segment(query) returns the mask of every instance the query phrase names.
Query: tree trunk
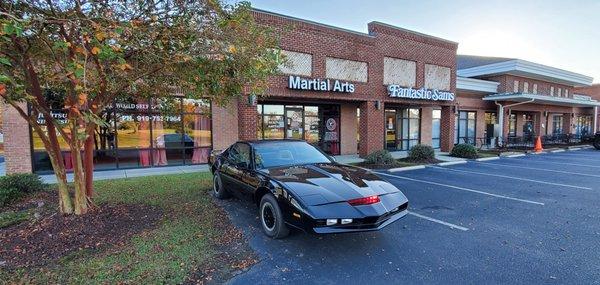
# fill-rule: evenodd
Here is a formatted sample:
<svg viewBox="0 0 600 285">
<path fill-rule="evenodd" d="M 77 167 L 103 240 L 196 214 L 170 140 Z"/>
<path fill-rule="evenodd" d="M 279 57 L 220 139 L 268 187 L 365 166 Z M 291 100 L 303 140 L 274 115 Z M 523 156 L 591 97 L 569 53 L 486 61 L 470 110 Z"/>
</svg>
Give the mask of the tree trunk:
<svg viewBox="0 0 600 285">
<path fill-rule="evenodd" d="M 73 214 L 73 204 L 69 193 L 66 176 L 66 172 L 65 167 L 61 160 L 56 158 L 61 154 L 54 151 L 48 151 L 52 166 L 54 170 L 55 175 L 57 179 L 57 183 L 59 195 L 59 211 L 63 214 Z"/>
<path fill-rule="evenodd" d="M 95 135 L 93 129 L 88 136 L 85 142 L 84 147 L 84 164 L 83 162 L 85 173 L 85 178 L 86 184 L 85 182 L 86 195 L 88 199 L 92 199 L 94 190 L 93 189 L 93 175 L 94 167 L 93 163 L 94 141 Z"/>
<path fill-rule="evenodd" d="M 76 144 L 71 145 L 71 149 L 74 165 L 73 164 L 74 176 L 74 180 L 75 192 L 74 201 L 75 215 L 85 215 L 88 211 L 88 201 L 86 193 L 86 183 L 84 171 L 80 145 L 79 143 L 74 143 Z"/>
</svg>

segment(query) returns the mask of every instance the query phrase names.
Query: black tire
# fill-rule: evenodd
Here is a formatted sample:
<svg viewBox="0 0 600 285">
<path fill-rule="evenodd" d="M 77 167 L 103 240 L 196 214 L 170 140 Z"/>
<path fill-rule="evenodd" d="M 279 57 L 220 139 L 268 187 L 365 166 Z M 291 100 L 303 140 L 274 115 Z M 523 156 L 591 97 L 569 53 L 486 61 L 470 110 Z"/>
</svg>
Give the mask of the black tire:
<svg viewBox="0 0 600 285">
<path fill-rule="evenodd" d="M 596 149 L 599 150 L 600 150 L 600 139 L 596 138 L 598 139 L 595 139 L 594 144 L 593 144 Z"/>
<path fill-rule="evenodd" d="M 275 197 L 269 193 L 263 196 L 260 203 L 259 210 L 259 215 L 262 229 L 265 234 L 270 237 L 274 239 L 278 239 L 283 238 L 289 235 L 289 230 L 284 222 L 283 215 Z"/>
<path fill-rule="evenodd" d="M 230 197 L 230 193 L 224 188 L 222 182 L 219 172 L 215 172 L 213 176 L 213 195 L 218 199 L 225 199 Z"/>
</svg>

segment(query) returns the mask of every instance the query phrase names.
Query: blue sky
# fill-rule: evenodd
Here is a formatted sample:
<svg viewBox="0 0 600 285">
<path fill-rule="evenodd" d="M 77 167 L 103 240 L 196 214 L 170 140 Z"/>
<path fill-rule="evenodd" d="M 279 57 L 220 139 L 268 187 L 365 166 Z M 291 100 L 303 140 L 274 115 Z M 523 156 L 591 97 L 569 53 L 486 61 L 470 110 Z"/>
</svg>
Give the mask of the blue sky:
<svg viewBox="0 0 600 285">
<path fill-rule="evenodd" d="M 375 20 L 454 41 L 459 43 L 458 54 L 468 54 L 518 58 L 560 68 L 594 77 L 594 83 L 600 83 L 600 0 L 562 1 L 515 1 L 511 0 L 457 1 L 430 0 L 410 1 L 374 0 L 370 1 L 350 0 L 306 0 L 300 1 L 278 0 L 251 0 L 253 7 L 306 19 L 361 32 L 367 32 L 367 23 Z"/>
</svg>

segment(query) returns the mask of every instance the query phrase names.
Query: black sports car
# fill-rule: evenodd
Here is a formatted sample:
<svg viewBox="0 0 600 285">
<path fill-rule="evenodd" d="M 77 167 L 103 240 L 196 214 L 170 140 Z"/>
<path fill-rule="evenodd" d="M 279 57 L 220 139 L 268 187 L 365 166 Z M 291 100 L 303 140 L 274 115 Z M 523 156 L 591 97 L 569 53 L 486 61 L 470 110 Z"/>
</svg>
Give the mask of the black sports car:
<svg viewBox="0 0 600 285">
<path fill-rule="evenodd" d="M 320 233 L 335 233 L 379 230 L 407 214 L 408 200 L 402 192 L 370 171 L 360 168 L 336 163 L 333 159 L 305 141 L 293 140 L 239 141 L 221 153 L 211 156 L 209 163 L 214 177 L 213 193 L 219 199 L 227 198 L 231 194 L 256 203 L 259 207 L 259 215 L 264 233 L 273 238 L 282 238 L 289 234 L 288 227 L 300 229 L 306 232 Z"/>
</svg>

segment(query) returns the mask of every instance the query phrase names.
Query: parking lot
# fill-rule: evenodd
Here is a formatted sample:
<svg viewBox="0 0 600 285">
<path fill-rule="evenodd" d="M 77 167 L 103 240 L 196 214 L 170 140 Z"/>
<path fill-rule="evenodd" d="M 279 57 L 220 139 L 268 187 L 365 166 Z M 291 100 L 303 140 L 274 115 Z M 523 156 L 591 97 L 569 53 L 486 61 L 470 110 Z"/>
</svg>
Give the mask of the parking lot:
<svg viewBox="0 0 600 285">
<path fill-rule="evenodd" d="M 271 240 L 262 235 L 254 206 L 233 199 L 222 203 L 235 224 L 243 230 L 259 257 L 259 263 L 232 279 L 231 283 L 242 284 L 282 282 L 293 283 L 345 283 L 349 284 L 398 283 L 486 283 L 548 283 L 591 284 L 600 281 L 600 151 L 586 149 L 582 150 L 482 161 L 471 161 L 465 164 L 442 167 L 434 166 L 418 170 L 395 172 L 383 172 L 382 176 L 402 190 L 409 199 L 409 215 L 379 232 L 317 236 L 297 232 L 284 240 Z"/>
</svg>

